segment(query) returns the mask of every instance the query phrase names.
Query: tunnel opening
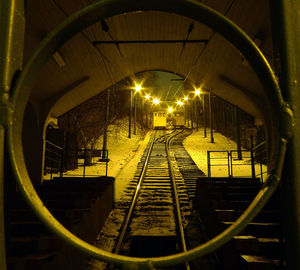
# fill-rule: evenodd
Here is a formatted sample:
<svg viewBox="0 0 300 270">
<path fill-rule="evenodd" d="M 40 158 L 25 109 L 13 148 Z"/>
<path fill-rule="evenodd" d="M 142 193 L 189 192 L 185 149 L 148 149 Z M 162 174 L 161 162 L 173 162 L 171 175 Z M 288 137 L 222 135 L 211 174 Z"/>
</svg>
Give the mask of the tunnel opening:
<svg viewBox="0 0 300 270">
<path fill-rule="evenodd" d="M 70 104 L 68 104 L 67 100 L 64 100 L 64 102 L 61 102 L 60 106 L 56 106 L 54 109 L 54 114 L 61 115 L 62 111 L 66 111 L 71 107 L 73 106 L 74 108 L 74 104 L 78 103 L 78 101 L 86 100 L 87 96 L 83 97 L 83 99 L 79 99 L 75 100 L 74 98 L 74 103 L 70 102 Z M 187 36 L 186 40 L 181 39 L 180 41 L 179 39 L 179 43 L 183 45 L 181 49 L 180 55 L 179 59 L 180 59 L 182 55 L 187 51 L 183 48 L 185 48 L 186 44 L 192 44 L 193 42 L 188 42 L 188 38 Z M 187 32 L 185 31 L 182 32 L 189 34 L 192 33 L 194 25 L 193 26 L 193 22 L 191 22 L 187 25 L 189 25 Z M 115 45 L 117 50 L 120 52 L 118 52 L 122 57 L 123 51 L 124 50 L 120 49 L 120 45 L 116 42 L 112 42 L 114 43 L 109 43 Z M 101 22 L 102 28 L 103 31 L 107 33 L 108 31 L 109 33 L 109 29 L 107 26 L 105 21 L 103 22 Z M 194 114 L 192 113 L 193 117 L 194 115 L 195 113 L 195 119 L 201 116 L 200 109 L 198 114 L 197 112 L 197 102 L 195 102 L 195 112 Z M 197 130 L 198 128 L 198 123 L 197 119 L 194 123 L 191 115 L 190 124 L 190 125 L 192 129 L 196 122 Z M 227 83 L 228 83 L 229 80 L 225 80 L 223 79 L 227 77 L 222 75 L 220 76 L 219 74 L 219 78 L 220 78 Z M 203 39 L 201 42 L 202 43 L 206 46 L 209 40 L 207 38 L 203 43 Z M 99 40 L 95 40 L 94 43 L 94 45 L 98 45 L 99 44 Z M 141 42 L 136 42 L 136 40 L 131 40 L 133 44 L 134 43 L 139 43 Z M 120 44 L 131 43 L 127 41 L 125 42 L 120 42 Z M 104 45 L 106 43 L 100 40 L 100 44 Z M 67 55 L 67 51 L 63 51 L 63 55 Z M 67 65 L 63 64 L 65 65 L 60 65 L 60 68 L 63 68 Z M 238 84 L 230 82 L 229 84 L 234 85 L 238 85 Z M 46 99 L 45 97 L 39 96 L 40 99 Z M 204 82 L 206 77 L 207 76 L 205 76 L 201 78 L 203 79 Z M 38 94 L 36 93 L 37 96 L 44 91 L 40 91 Z M 157 39 L 155 43 L 161 43 Z M 143 43 L 148 43 L 145 39 Z M 143 117 L 141 117 L 141 122 L 143 122 Z M 203 120 L 203 125 L 204 127 L 204 122 L 206 122 L 206 120 Z M 254 78 L 250 76 L 247 78 L 251 77 L 250 80 Z M 68 100 L 71 101 L 72 101 L 72 97 Z M 226 124 L 225 126 L 224 124 L 224 128 L 227 128 Z M 109 73 L 111 72 L 107 72 L 107 66 L 106 68 L 106 72 Z M 199 43 L 199 39 L 198 42 L 194 42 L 196 43 Z M 161 42 L 164 43 L 169 43 L 167 42 Z M 238 58 L 236 55 L 234 57 Z M 109 83 L 105 82 L 107 83 L 105 84 L 111 84 Z M 223 92 L 223 96 L 224 98 L 224 94 Z M 231 99 L 232 100 L 233 100 L 232 96 Z M 254 111 L 256 110 L 252 108 Z M 210 143 L 214 143 L 213 141 Z M 85 144 L 83 141 L 83 145 Z M 232 56 L 232 54 L 229 55 Z M 85 86 L 84 89 L 86 89 Z M 97 88 L 95 87 L 94 87 L 95 89 Z M 243 95 L 244 94 L 240 95 L 243 96 Z M 259 99 L 258 97 L 257 101 Z M 71 103 L 73 104 L 71 105 L 70 105 Z M 240 157 L 237 158 L 240 159 Z M 154 42 L 149 42 L 152 43 Z M 107 74 L 110 75 L 112 74 Z M 118 76 L 121 77 L 123 76 Z M 70 89 L 73 90 L 75 89 Z M 205 105 L 205 100 L 204 103 Z M 159 11 L 158 13 L 160 13 Z M 176 43 L 175 41 L 174 43 Z M 109 44 L 108 42 L 107 44 Z M 56 61 L 58 60 L 54 60 Z M 195 79 L 194 81 L 196 81 Z M 93 88 L 92 86 L 91 88 Z M 77 88 L 76 90 L 78 90 Z M 47 92 L 46 90 L 45 92 Z M 250 90 L 249 92 L 251 92 Z M 70 96 L 72 96 L 71 94 Z M 212 121 L 214 121 L 213 119 Z M 216 122 L 215 124 L 217 124 Z M 61 178 L 60 180 L 62 180 Z M 57 57 L 57 54 L 56 55 Z M 170 68 L 169 69 L 170 71 Z M 177 71 L 177 68 L 176 69 Z M 245 99 L 244 100 L 245 102 Z M 203 115 L 203 112 L 202 113 Z M 107 120 L 106 121 L 107 123 Z M 104 146 L 104 143 L 103 144 Z M 104 150 L 104 147 L 103 148 Z"/>
</svg>

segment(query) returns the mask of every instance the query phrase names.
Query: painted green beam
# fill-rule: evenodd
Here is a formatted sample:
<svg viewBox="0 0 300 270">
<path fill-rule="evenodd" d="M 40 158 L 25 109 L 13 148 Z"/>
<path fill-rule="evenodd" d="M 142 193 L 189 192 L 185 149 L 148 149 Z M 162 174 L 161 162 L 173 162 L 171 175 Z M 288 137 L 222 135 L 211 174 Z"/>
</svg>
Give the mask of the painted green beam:
<svg viewBox="0 0 300 270">
<path fill-rule="evenodd" d="M 9 109 L 8 105 L 9 93 L 13 79 L 17 71 L 21 69 L 23 57 L 24 33 L 24 0 L 0 1 L 0 31 L 1 35 L 0 44 L 0 61 L 1 65 L 0 72 L 0 259 L 1 269 L 6 270 L 5 232 L 4 221 L 4 187 L 5 183 L 4 172 L 5 168 L 4 164 L 5 154 L 5 127 L 9 121 L 8 113 Z"/>
<path fill-rule="evenodd" d="M 283 218 L 284 232 L 286 240 L 285 247 L 285 254 L 287 262 L 287 269 L 300 269 L 300 178 L 300 121 L 299 117 L 300 113 L 300 14 L 300 0 L 289 1 L 285 0 L 278 0 L 274 1 L 270 1 L 273 33 L 275 48 L 278 46 L 281 66 L 279 77 L 282 91 L 284 98 L 291 106 L 295 116 L 294 135 L 288 144 L 287 151 L 287 157 L 284 168 L 283 191 L 283 198 L 282 202 L 284 205 Z"/>
</svg>

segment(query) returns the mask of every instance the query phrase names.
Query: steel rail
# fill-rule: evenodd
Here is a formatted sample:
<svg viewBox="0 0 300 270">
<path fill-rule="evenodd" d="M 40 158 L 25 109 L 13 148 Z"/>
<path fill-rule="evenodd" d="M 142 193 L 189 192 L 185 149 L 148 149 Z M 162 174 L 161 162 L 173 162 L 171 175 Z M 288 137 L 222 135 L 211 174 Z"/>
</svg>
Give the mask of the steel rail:
<svg viewBox="0 0 300 270">
<path fill-rule="evenodd" d="M 177 220 L 180 236 L 182 251 L 185 252 L 187 251 L 186 245 L 185 234 L 183 226 L 180 205 L 177 188 L 174 170 L 173 167 L 171 160 L 170 151 L 169 152 L 170 144 L 171 140 L 175 138 L 174 137 L 183 132 L 183 128 L 181 131 L 171 135 L 166 141 L 165 146 L 169 167 L 171 174 L 171 180 L 173 191 L 173 195 L 175 203 L 175 205 Z M 186 270 L 190 270 L 189 262 L 187 261 L 186 260 L 185 265 Z"/>
<path fill-rule="evenodd" d="M 156 131 L 155 134 L 152 138 L 152 139 L 146 158 L 141 172 L 139 178 L 137 186 L 133 197 L 131 203 L 129 210 L 124 221 L 122 225 L 122 229 L 118 237 L 117 243 L 115 248 L 113 252 L 117 254 L 121 251 L 120 250 L 122 244 L 126 233 L 130 222 L 132 217 L 132 214 L 136 204 L 141 188 L 148 165 L 150 157 L 155 141 L 156 135 Z"/>
</svg>

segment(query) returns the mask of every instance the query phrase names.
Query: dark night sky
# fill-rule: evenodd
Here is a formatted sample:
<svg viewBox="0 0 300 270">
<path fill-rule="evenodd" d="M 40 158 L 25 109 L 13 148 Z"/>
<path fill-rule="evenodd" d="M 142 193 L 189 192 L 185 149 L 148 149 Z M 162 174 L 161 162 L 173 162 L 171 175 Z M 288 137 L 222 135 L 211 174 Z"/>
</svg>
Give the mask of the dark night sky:
<svg viewBox="0 0 300 270">
<path fill-rule="evenodd" d="M 183 96 L 182 89 L 183 91 L 183 81 L 181 80 L 170 80 L 173 79 L 181 79 L 183 78 L 173 73 L 171 73 L 160 71 L 151 71 L 152 75 L 150 81 L 150 85 L 152 81 L 153 83 L 153 88 L 148 91 L 152 93 L 150 94 L 156 96 L 162 100 L 176 100 L 182 98 Z M 150 72 L 145 72 L 144 75 L 146 78 L 151 76 L 146 74 Z M 149 81 L 148 80 L 147 85 L 149 85 Z"/>
</svg>

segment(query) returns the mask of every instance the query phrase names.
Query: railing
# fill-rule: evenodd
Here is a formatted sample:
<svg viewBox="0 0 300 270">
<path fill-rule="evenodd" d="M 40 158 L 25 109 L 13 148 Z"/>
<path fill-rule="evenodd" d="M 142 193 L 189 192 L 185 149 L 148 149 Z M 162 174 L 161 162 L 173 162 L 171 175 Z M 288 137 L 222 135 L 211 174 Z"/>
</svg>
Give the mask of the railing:
<svg viewBox="0 0 300 270">
<path fill-rule="evenodd" d="M 53 173 L 58 172 L 60 173 L 60 177 L 62 177 L 63 169 L 64 149 L 61 147 L 55 144 L 50 141 L 46 140 L 45 155 L 45 171 L 46 173 L 49 167 L 50 169 L 50 178 L 52 181 Z"/>
<path fill-rule="evenodd" d="M 251 150 L 241 150 L 219 151 L 207 151 L 207 159 L 208 177 L 212 177 L 212 167 L 223 168 L 221 167 L 226 167 L 225 172 L 227 171 L 226 175 L 230 178 L 235 177 L 245 177 L 260 178 L 263 183 L 263 176 L 266 172 L 263 171 L 263 165 L 265 160 L 263 151 L 256 151 L 262 145 L 258 145 L 258 146 Z M 256 174 L 255 167 L 256 164 L 259 164 L 260 168 L 260 173 Z M 223 173 L 222 176 L 226 176 Z"/>
<path fill-rule="evenodd" d="M 78 165 L 81 164 L 83 168 L 83 177 L 86 177 L 86 167 L 90 165 L 91 165 L 92 159 L 94 157 L 99 157 L 98 162 L 105 162 L 105 174 L 107 177 L 108 168 L 108 164 L 109 160 L 108 155 L 108 150 L 104 149 L 98 150 L 100 149 L 84 149 L 80 150 L 77 150 L 78 154 L 77 156 L 78 158 Z M 79 161 L 81 158 L 82 162 L 80 163 Z"/>
<path fill-rule="evenodd" d="M 264 171 L 263 168 L 263 164 L 267 164 L 266 155 L 266 151 L 265 146 L 264 148 L 266 142 L 264 141 L 253 148 L 252 150 L 255 154 L 255 161 L 259 162 L 260 166 L 260 173 L 255 176 L 259 177 L 258 176 L 260 177 L 262 182 L 263 182 L 264 176 L 264 174 L 267 174 L 267 170 Z"/>
<path fill-rule="evenodd" d="M 67 161 L 65 156 L 68 152 L 68 155 L 73 154 L 76 163 L 76 167 L 82 167 L 83 169 L 81 174 L 72 174 L 68 173 L 68 176 L 81 175 L 85 178 L 87 176 L 92 176 L 86 174 L 86 167 L 92 165 L 92 159 L 95 157 L 99 158 L 96 163 L 100 163 L 105 162 L 105 174 L 107 177 L 108 169 L 108 164 L 109 160 L 108 155 L 108 150 L 104 149 L 98 150 L 100 149 L 77 149 L 79 150 L 68 149 L 65 154 L 64 149 L 52 143 L 53 142 L 46 141 L 45 170 L 50 170 L 50 180 L 53 180 L 53 173 L 59 173 L 59 177 L 63 177 L 64 173 L 66 170 Z"/>
</svg>

